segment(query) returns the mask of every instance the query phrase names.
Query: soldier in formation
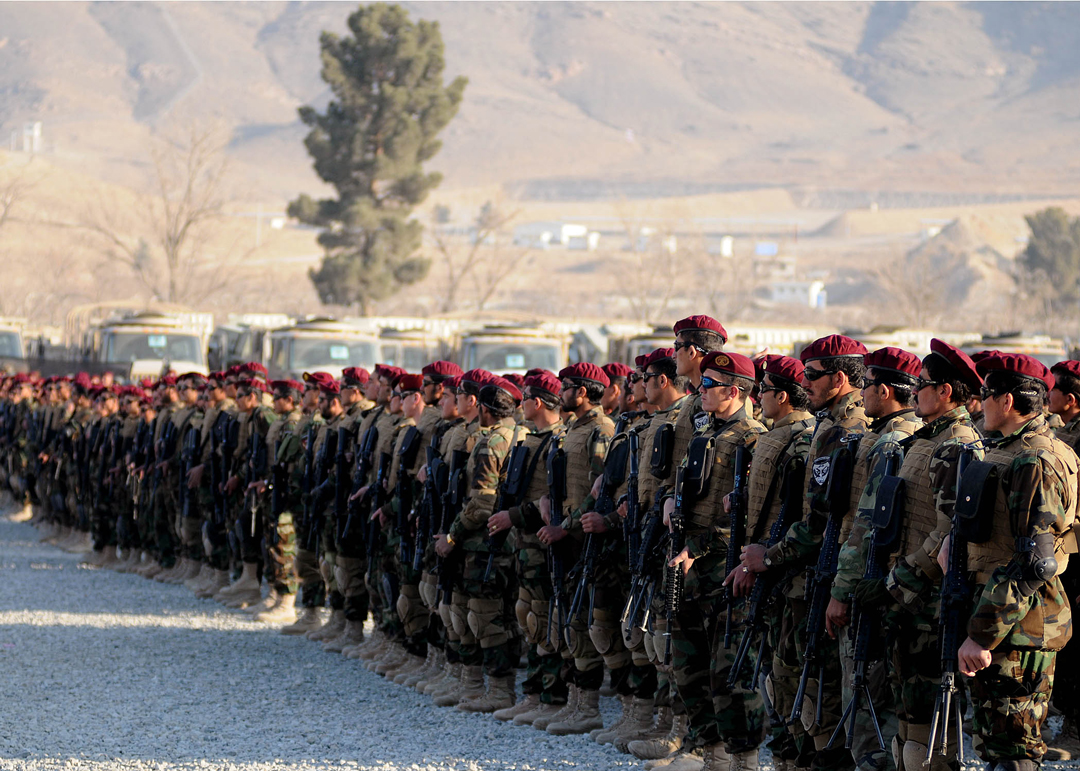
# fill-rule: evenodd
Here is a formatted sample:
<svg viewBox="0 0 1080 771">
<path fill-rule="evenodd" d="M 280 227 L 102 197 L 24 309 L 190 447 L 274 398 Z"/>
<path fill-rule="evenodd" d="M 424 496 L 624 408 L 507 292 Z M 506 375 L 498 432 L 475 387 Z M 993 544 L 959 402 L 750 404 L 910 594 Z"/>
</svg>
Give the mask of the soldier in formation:
<svg viewBox="0 0 1080 771">
<path fill-rule="evenodd" d="M 1076 668 L 1068 647 L 1076 574 L 1066 570 L 1076 544 L 1080 361 L 1047 367 L 1026 356 L 985 352 L 976 361 L 938 339 L 924 359 L 895 347 L 871 351 L 841 334 L 815 340 L 796 357 L 725 352 L 727 333 L 717 319 L 695 314 L 673 325 L 673 345 L 638 357 L 633 366 L 583 364 L 511 377 L 436 360 L 416 374 L 385 365 L 269 382 L 260 363 L 118 386 L 88 377 L 9 376 L 0 383 L 0 487 L 17 505 L 29 508 L 46 541 L 85 554 L 84 563 L 183 586 L 289 635 L 301 635 L 445 706 L 559 735 L 578 734 L 671 771 L 754 769 L 767 742 L 778 770 L 959 768 L 966 709 L 975 750 L 991 771 L 1035 769 L 1044 758 L 1068 756 L 1068 745 L 1049 750 L 1041 732 L 1054 695 L 1073 735 L 1077 724 L 1075 682 L 1054 691 L 1055 674 Z M 619 700 L 619 719 L 605 726 L 598 705 L 604 687 Z"/>
</svg>

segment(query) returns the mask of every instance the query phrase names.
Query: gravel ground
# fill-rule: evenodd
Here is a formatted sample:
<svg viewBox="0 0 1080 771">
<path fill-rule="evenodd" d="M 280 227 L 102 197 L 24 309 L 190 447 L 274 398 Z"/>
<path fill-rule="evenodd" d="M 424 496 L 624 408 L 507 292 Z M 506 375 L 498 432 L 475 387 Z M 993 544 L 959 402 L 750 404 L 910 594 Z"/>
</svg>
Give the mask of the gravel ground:
<svg viewBox="0 0 1080 771">
<path fill-rule="evenodd" d="M 210 601 L 197 600 L 187 590 L 105 570 L 79 568 L 78 557 L 41 544 L 36 529 L 0 518 L 0 703 L 5 704 L 0 737 L 0 768 L 20 771 L 134 769 L 348 769 L 568 771 L 572 769 L 641 768 L 636 760 L 580 737 L 555 737 L 524 727 L 503 724 L 489 717 L 433 707 L 428 700 L 302 638 L 284 637 Z M 607 721 L 617 712 L 613 698 L 601 700 Z M 1072 764 L 1047 764 L 1047 768 L 1080 767 Z"/>
</svg>

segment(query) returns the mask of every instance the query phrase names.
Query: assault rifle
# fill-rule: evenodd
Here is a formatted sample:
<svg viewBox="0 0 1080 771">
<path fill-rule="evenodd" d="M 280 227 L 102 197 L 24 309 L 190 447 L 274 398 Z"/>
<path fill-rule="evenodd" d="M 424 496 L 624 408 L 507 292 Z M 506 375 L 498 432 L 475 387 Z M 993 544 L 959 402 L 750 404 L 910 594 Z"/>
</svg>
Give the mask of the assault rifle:
<svg viewBox="0 0 1080 771">
<path fill-rule="evenodd" d="M 312 503 L 311 499 L 315 484 L 315 466 L 314 462 L 315 452 L 314 448 L 318 430 L 318 425 L 313 422 L 309 425 L 305 437 L 303 463 L 301 483 L 302 517 L 301 533 L 306 534 L 300 536 L 305 539 L 305 549 L 310 540 L 306 535 L 312 520 Z"/>
<path fill-rule="evenodd" d="M 649 616 L 658 578 L 657 564 L 666 565 L 665 558 L 668 552 L 668 532 L 663 523 L 663 517 L 658 507 L 654 506 L 640 532 L 639 543 L 631 564 L 631 585 L 621 619 L 626 631 L 627 640 L 632 639 L 632 629 L 636 627 L 644 631 L 649 630 Z"/>
<path fill-rule="evenodd" d="M 408 472 L 414 464 L 419 450 L 422 435 L 416 426 L 409 426 L 399 448 L 398 465 L 398 474 L 396 482 L 396 493 L 398 500 L 398 508 L 396 525 L 399 538 L 399 554 L 402 565 L 411 565 L 413 560 L 410 552 L 411 541 L 409 537 L 409 515 L 413 506 L 412 481 Z"/>
<path fill-rule="evenodd" d="M 548 432 L 532 456 L 533 460 L 529 463 L 530 453 L 524 442 L 515 443 L 508 464 L 508 470 L 500 489 L 494 509 L 496 513 L 521 505 L 538 461 L 542 457 L 552 434 Z M 501 551 L 509 535 L 509 529 L 493 535 L 488 535 L 486 543 L 488 555 L 483 578 L 484 583 L 490 582 L 497 554 Z"/>
<path fill-rule="evenodd" d="M 443 504 L 442 496 L 446 485 L 446 466 L 438 455 L 438 447 L 441 437 L 439 432 L 435 432 L 426 450 L 427 472 L 424 483 L 424 489 L 417 519 L 416 533 L 413 549 L 413 571 L 420 571 L 425 550 L 436 526 L 441 524 Z"/>
<path fill-rule="evenodd" d="M 361 489 L 366 483 L 374 462 L 374 455 L 379 435 L 377 426 L 373 422 L 361 437 L 357 447 L 353 472 L 351 477 L 352 487 L 346 509 L 347 514 L 344 520 L 338 517 L 338 524 L 340 528 L 339 539 L 344 542 L 352 531 L 357 516 L 362 521 L 369 508 L 364 505 L 370 500 L 371 488 L 364 499 L 352 500 L 352 496 Z M 339 488 L 343 483 L 344 476 L 338 479 Z"/>
<path fill-rule="evenodd" d="M 734 464 L 734 487 L 730 501 L 730 535 L 726 557 L 725 574 L 729 575 L 738 567 L 741 553 L 746 537 L 748 502 L 748 480 L 751 458 L 750 451 L 742 444 L 735 449 Z M 729 585 L 725 590 L 726 615 L 724 637 L 724 649 L 731 649 L 734 630 L 734 612 L 735 598 Z"/>
<path fill-rule="evenodd" d="M 457 450 L 452 453 L 450 465 L 446 472 L 446 490 L 443 507 L 443 518 L 439 528 L 439 533 L 448 533 L 467 496 L 467 483 L 466 466 L 469 455 L 465 450 Z M 436 605 L 451 598 L 458 565 L 456 549 L 449 557 L 436 559 L 435 573 L 438 577 Z"/>
<path fill-rule="evenodd" d="M 852 433 L 840 439 L 840 448 L 832 453 L 825 496 L 827 501 L 829 513 L 817 562 L 809 577 L 807 588 L 809 602 L 803 667 L 789 723 L 794 723 L 801 718 L 803 701 L 811 672 L 816 671 L 819 684 L 815 706 L 815 722 L 820 723 L 823 718 L 824 675 L 826 666 L 826 657 L 820 650 L 826 633 L 825 626 L 826 609 L 831 597 L 831 587 L 837 569 L 840 530 L 844 517 L 850 506 L 850 485 L 855 453 L 861 434 Z"/>
<path fill-rule="evenodd" d="M 375 479 L 368 491 L 368 496 L 371 502 L 370 511 L 374 512 L 382 506 L 386 499 L 385 485 L 389 470 L 392 457 L 390 453 L 382 453 L 379 458 Z M 369 572 L 374 575 L 376 571 L 379 557 L 377 545 L 379 542 L 380 526 L 377 520 L 369 518 L 367 524 L 367 533 Z"/>
<path fill-rule="evenodd" d="M 897 544 L 903 513 L 900 509 L 904 499 L 905 481 L 897 476 L 903 459 L 903 449 L 896 445 L 884 453 L 878 463 L 883 464 L 883 474 L 875 500 L 863 579 L 877 581 L 883 578 L 887 569 L 888 557 Z M 882 619 L 880 609 L 861 608 L 857 600 L 852 600 L 851 623 L 855 641 L 853 658 L 854 664 L 851 686 L 852 696 L 831 736 L 826 749 L 830 748 L 847 724 L 845 747 L 850 749 L 854 741 L 858 714 L 863 702 L 875 731 L 879 749 L 884 751 L 886 746 L 878 724 L 877 713 L 872 697 L 867 676 L 867 665 L 877 658 L 872 652 L 880 637 Z"/>
<path fill-rule="evenodd" d="M 335 492 L 329 485 L 329 477 L 332 460 L 336 457 L 337 432 L 327 428 L 325 438 L 316 455 L 315 464 L 314 484 L 310 496 L 310 516 L 306 523 L 308 527 L 306 549 L 310 551 L 317 551 L 318 543 L 325 519 L 324 514 L 328 498 Z"/>
<path fill-rule="evenodd" d="M 957 758 L 960 765 L 964 764 L 962 709 L 959 687 L 958 649 L 966 635 L 966 626 L 970 611 L 972 588 L 968 581 L 968 543 L 988 540 L 993 521 L 997 476 L 996 467 L 990 463 L 974 461 L 974 450 L 982 443 L 978 442 L 963 446 L 957 465 L 957 493 L 949 539 L 948 569 L 943 577 L 940 598 L 939 618 L 941 661 L 941 684 L 931 721 L 925 766 L 932 764 L 935 753 L 944 756 L 948 753 L 949 723 L 953 722 L 957 739 Z"/>
<path fill-rule="evenodd" d="M 639 496 L 639 477 L 640 467 L 638 454 L 639 450 L 639 437 L 637 431 L 630 431 L 627 438 L 629 473 L 628 472 L 626 497 L 627 515 L 624 521 L 624 538 L 627 548 L 628 568 L 632 571 L 634 566 L 634 562 L 641 545 L 641 518 Z"/>
<path fill-rule="evenodd" d="M 779 575 L 774 576 L 767 572 L 758 575 L 747 601 L 747 611 L 743 635 L 729 674 L 728 687 L 734 689 L 746 663 L 749 652 L 757 639 L 757 655 L 751 678 L 743 682 L 744 686 L 751 691 L 757 690 L 768 639 L 768 620 L 765 613 L 775 598 L 775 590 L 782 581 Z M 770 530 L 767 547 L 772 547 L 781 541 L 788 530 L 792 513 L 801 513 L 805 460 L 800 460 L 789 464 L 779 485 L 782 494 L 780 511 Z M 763 515 L 771 506 L 768 496 L 762 510 Z"/>
<path fill-rule="evenodd" d="M 565 568 L 563 560 L 564 550 L 560 542 L 549 544 L 547 556 L 549 576 L 552 583 L 552 596 L 549 601 L 547 640 L 552 640 L 552 628 L 565 629 L 564 618 L 565 588 Z M 567 460 L 565 452 L 560 444 L 555 442 L 547 458 L 547 476 L 550 504 L 550 525 L 554 527 L 561 526 L 567 491 Z"/>
</svg>

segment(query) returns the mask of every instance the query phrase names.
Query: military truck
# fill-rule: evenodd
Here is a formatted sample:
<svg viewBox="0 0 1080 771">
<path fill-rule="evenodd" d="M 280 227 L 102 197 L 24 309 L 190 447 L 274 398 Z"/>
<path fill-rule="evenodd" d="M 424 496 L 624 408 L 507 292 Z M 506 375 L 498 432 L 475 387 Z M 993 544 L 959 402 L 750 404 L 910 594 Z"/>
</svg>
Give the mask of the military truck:
<svg viewBox="0 0 1080 771">
<path fill-rule="evenodd" d="M 270 352 L 266 363 L 270 379 L 300 378 L 304 372 L 324 371 L 338 379 L 345 367 L 360 366 L 371 370 L 379 360 L 379 338 L 350 324 L 327 317 L 317 317 L 285 327 L 273 330 L 269 334 Z"/>
<path fill-rule="evenodd" d="M 547 331 L 537 326 L 504 325 L 492 325 L 461 334 L 457 348 L 457 360 L 464 370 L 480 368 L 499 374 L 523 374 L 531 368 L 543 368 L 556 373 L 567 365 L 569 341 L 568 336 Z"/>
</svg>

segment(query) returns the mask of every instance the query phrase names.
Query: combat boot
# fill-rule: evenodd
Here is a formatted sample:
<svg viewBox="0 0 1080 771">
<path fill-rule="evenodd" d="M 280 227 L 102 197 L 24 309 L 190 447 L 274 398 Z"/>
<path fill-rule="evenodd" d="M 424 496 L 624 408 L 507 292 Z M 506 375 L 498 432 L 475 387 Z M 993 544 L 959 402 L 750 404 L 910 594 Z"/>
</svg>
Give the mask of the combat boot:
<svg viewBox="0 0 1080 771">
<path fill-rule="evenodd" d="M 99 567 L 103 564 L 104 558 L 103 552 L 96 551 L 92 551 L 79 561 L 78 565 L 85 567 Z"/>
<path fill-rule="evenodd" d="M 186 572 L 188 561 L 186 557 L 180 557 L 173 566 L 173 567 L 163 571 L 154 577 L 155 582 L 162 583 L 174 583 L 176 577 Z"/>
<path fill-rule="evenodd" d="M 658 711 L 655 724 L 651 722 L 651 714 L 648 727 L 644 730 L 636 732 L 629 730 L 623 732 L 613 740 L 612 745 L 620 752 L 629 754 L 628 745 L 633 741 L 659 739 L 666 737 L 672 726 L 673 715 L 670 707 L 661 707 Z"/>
<path fill-rule="evenodd" d="M 341 633 L 337 636 L 324 642 L 323 646 L 323 650 L 329 652 L 342 653 L 345 648 L 359 644 L 364 640 L 363 625 L 362 621 L 351 621 L 347 620 Z"/>
<path fill-rule="evenodd" d="M 259 601 L 245 608 L 243 612 L 253 616 L 272 609 L 280 602 L 280 596 L 272 587 L 267 595 Z"/>
<path fill-rule="evenodd" d="M 319 628 L 307 633 L 306 638 L 315 642 L 322 642 L 332 639 L 340 634 L 344 629 L 346 621 L 344 611 L 342 610 L 332 610 L 329 619 Z"/>
<path fill-rule="evenodd" d="M 509 707 L 498 710 L 493 713 L 493 717 L 498 720 L 506 722 L 514 720 L 517 716 L 534 710 L 540 706 L 540 694 L 528 694 L 524 699 Z"/>
<path fill-rule="evenodd" d="M 458 711 L 477 713 L 491 713 L 501 710 L 514 708 L 516 699 L 515 688 L 515 675 L 510 675 L 505 677 L 488 677 L 488 684 L 486 692 L 478 698 L 463 701 L 455 706 Z"/>
<path fill-rule="evenodd" d="M 377 660 L 384 656 L 394 642 L 383 631 L 379 632 L 380 638 L 377 642 L 370 647 L 363 647 L 360 651 L 357 657 L 366 663 Z"/>
<path fill-rule="evenodd" d="M 482 688 L 482 668 L 473 666 L 459 665 L 459 677 L 457 683 L 448 688 L 433 698 L 433 705 L 441 707 L 450 707 L 454 706 L 462 700 L 462 694 L 466 692 L 466 684 L 470 683 L 475 691 L 476 685 L 470 681 L 470 675 L 478 670 Z"/>
<path fill-rule="evenodd" d="M 262 623 L 273 624 L 290 624 L 296 622 L 296 612 L 295 608 L 296 594 L 287 594 L 285 595 L 278 595 L 276 604 L 269 609 L 257 614 L 253 617 L 255 621 Z"/>
<path fill-rule="evenodd" d="M 664 768 L 668 771 L 702 771 L 704 764 L 704 758 L 701 749 L 688 752 L 680 752 L 670 763 L 660 766 L 653 766 L 653 768 Z"/>
<path fill-rule="evenodd" d="M 383 655 L 377 658 L 369 660 L 365 665 L 368 670 L 372 671 L 381 676 L 385 676 L 390 672 L 395 671 L 405 659 L 406 654 L 404 648 L 400 643 L 394 642 L 388 647 Z"/>
<path fill-rule="evenodd" d="M 723 765 L 719 755 L 706 753 L 706 760 L 704 768 L 713 771 L 717 769 L 724 771 L 759 771 L 759 752 L 757 748 L 732 755 L 726 754 L 722 745 L 717 745 L 715 749 L 719 749 L 728 760 L 728 765 Z"/>
<path fill-rule="evenodd" d="M 222 589 L 215 595 L 215 599 L 220 602 L 227 605 L 235 597 L 239 594 L 250 594 L 253 589 L 259 589 L 260 585 L 257 579 L 256 574 L 257 566 L 252 563 L 243 563 L 242 573 L 237 579 Z"/>
<path fill-rule="evenodd" d="M 205 587 L 209 580 L 210 576 L 210 569 L 208 564 L 204 563 L 200 563 L 200 567 L 198 573 L 193 577 L 184 582 L 183 586 L 190 591 L 194 593 Z"/>
<path fill-rule="evenodd" d="M 383 632 L 376 627 L 371 634 L 366 636 L 363 642 L 343 651 L 343 655 L 351 659 L 362 659 L 366 651 L 377 648 L 383 643 L 385 636 Z"/>
<path fill-rule="evenodd" d="M 548 725 L 569 719 L 577 710 L 580 695 L 580 691 L 576 685 L 571 684 L 569 687 L 568 700 L 561 708 L 549 715 L 536 717 L 531 723 L 532 727 L 538 730 L 546 731 Z"/>
<path fill-rule="evenodd" d="M 563 704 L 554 704 L 538 702 L 534 707 L 524 712 L 518 714 L 512 719 L 513 725 L 533 725 L 535 721 L 543 718 L 547 722 L 566 706 Z"/>
<path fill-rule="evenodd" d="M 419 673 L 419 679 L 414 683 L 406 682 L 406 686 L 411 687 L 419 693 L 423 693 L 425 688 L 428 683 L 441 676 L 445 663 L 445 655 L 442 650 L 433 646 L 429 645 L 429 652 L 433 656 L 429 666 Z"/>
<path fill-rule="evenodd" d="M 446 662 L 444 671 L 442 676 L 428 683 L 424 690 L 424 694 L 436 698 L 457 685 L 460 681 L 461 669 L 462 665 L 458 662 L 450 662 Z"/>
<path fill-rule="evenodd" d="M 218 592 L 229 585 L 229 575 L 227 570 L 211 570 L 211 575 L 209 580 L 204 587 L 195 592 L 195 596 L 199 598 L 211 599 L 215 597 Z"/>
<path fill-rule="evenodd" d="M 547 733 L 558 736 L 576 734 L 584 734 L 594 729 L 603 727 L 603 721 L 599 711 L 599 702 L 600 694 L 599 690 L 579 690 L 578 705 L 574 712 L 567 718 L 561 721 L 549 724 L 546 729 Z"/>
<path fill-rule="evenodd" d="M 151 558 L 142 568 L 137 571 L 137 574 L 145 579 L 152 580 L 156 575 L 165 570 L 165 568 L 157 561 Z"/>
<path fill-rule="evenodd" d="M 438 649 L 433 645 L 428 645 L 426 655 L 423 659 L 418 659 L 420 663 L 416 667 L 401 671 L 395 677 L 395 682 L 409 688 L 415 688 L 416 684 L 423 680 L 430 671 L 437 656 Z"/>
<path fill-rule="evenodd" d="M 603 734 L 597 739 L 598 743 L 609 743 L 619 749 L 618 745 L 619 739 L 624 739 L 621 752 L 626 752 L 625 746 L 631 741 L 647 735 L 654 728 L 653 717 L 653 699 L 632 698 L 628 711 L 624 713 L 625 718 L 616 732 L 612 733 L 608 739 L 603 739 Z"/>
<path fill-rule="evenodd" d="M 387 678 L 392 680 L 395 684 L 403 685 L 407 685 L 409 680 L 418 677 L 426 667 L 428 663 L 428 659 L 407 652 L 404 660 L 401 666 L 392 673 L 388 673 Z"/>
<path fill-rule="evenodd" d="M 1080 737 L 1075 723 L 1066 717 L 1059 735 L 1052 741 L 1048 741 L 1049 746 L 1043 760 L 1048 761 L 1061 761 L 1074 760 L 1080 758 Z"/>
<path fill-rule="evenodd" d="M 646 740 L 641 740 L 630 742 L 627 747 L 630 753 L 639 759 L 651 761 L 664 759 L 681 750 L 683 743 L 683 738 L 687 730 L 687 716 L 683 715 L 673 716 L 671 728 L 667 735 L 661 738 Z"/>
<path fill-rule="evenodd" d="M 87 553 L 93 550 L 93 541 L 89 532 L 80 532 L 67 551 L 74 553 Z"/>
<path fill-rule="evenodd" d="M 170 579 L 168 583 L 176 585 L 181 585 L 199 575 L 202 563 L 194 559 L 186 558 L 181 563 L 181 567 Z"/>
<path fill-rule="evenodd" d="M 282 628 L 279 632 L 284 635 L 295 636 L 304 635 L 320 626 L 320 622 L 317 608 L 311 607 L 304 607 L 300 612 L 299 616 L 296 621 Z"/>
<path fill-rule="evenodd" d="M 115 568 L 121 564 L 121 560 L 117 556 L 117 548 L 114 546 L 106 546 L 103 551 L 103 557 L 101 567 L 115 570 Z"/>
<path fill-rule="evenodd" d="M 610 743 L 614 736 L 618 734 L 621 728 L 627 720 L 630 714 L 632 699 L 631 695 L 619 695 L 617 699 L 620 705 L 621 713 L 617 720 L 608 727 L 594 730 L 590 732 L 589 737 L 592 740 L 600 744 L 605 744 Z"/>
</svg>

